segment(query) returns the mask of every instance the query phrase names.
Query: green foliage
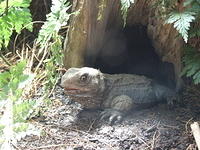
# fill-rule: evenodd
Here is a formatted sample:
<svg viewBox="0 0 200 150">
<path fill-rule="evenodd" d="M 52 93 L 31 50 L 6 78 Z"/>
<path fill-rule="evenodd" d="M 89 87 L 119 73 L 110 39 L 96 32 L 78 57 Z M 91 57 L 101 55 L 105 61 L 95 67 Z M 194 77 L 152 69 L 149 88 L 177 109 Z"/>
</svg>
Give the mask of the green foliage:
<svg viewBox="0 0 200 150">
<path fill-rule="evenodd" d="M 196 13 L 187 11 L 181 12 L 174 12 L 176 11 L 172 12 L 169 14 L 169 18 L 165 21 L 167 22 L 165 23 L 174 24 L 174 28 L 178 29 L 177 30 L 181 35 L 186 43 L 187 43 L 188 39 L 188 31 L 190 27 L 190 23 L 195 19 L 195 14 Z"/>
<path fill-rule="evenodd" d="M 185 0 L 182 4 L 181 1 L 173 0 L 158 0 L 155 5 L 158 9 L 158 11 L 162 18 L 166 19 L 165 23 L 172 24 L 173 24 L 174 27 L 179 33 L 183 38 L 186 43 L 187 43 L 189 36 L 189 31 L 191 28 L 191 23 L 198 19 L 200 15 L 200 4 L 199 0 Z"/>
<path fill-rule="evenodd" d="M 134 0 L 121 0 L 121 9 L 122 17 L 124 21 L 124 27 L 126 25 L 126 21 L 128 12 L 129 7 L 130 9 L 131 4 L 135 3 L 134 2 Z"/>
<path fill-rule="evenodd" d="M 200 53 L 191 43 L 187 44 L 185 49 L 184 50 L 184 54 L 183 59 L 184 67 L 182 73 L 182 75 L 186 75 L 187 77 L 191 77 L 196 85 L 200 83 Z M 184 6 L 188 8 L 186 10 L 194 14 L 195 14 L 196 23 L 200 23 L 199 22 L 200 18 L 200 1 L 198 0 L 188 0 L 184 2 Z M 196 38 L 196 42 L 200 37 L 200 29 L 198 24 L 197 25 L 193 25 L 190 29 L 188 33 L 188 37 L 190 40 L 192 37 L 194 41 Z"/>
<path fill-rule="evenodd" d="M 43 47 L 45 47 L 48 42 L 57 35 L 62 26 L 66 25 L 68 21 L 70 16 L 67 12 L 71 6 L 68 4 L 70 3 L 66 1 L 68 0 L 53 0 L 52 2 L 51 13 L 47 15 L 47 20 L 42 27 L 42 28 L 39 33 L 39 35 L 37 41 Z"/>
<path fill-rule="evenodd" d="M 18 100 L 18 102 L 14 105 L 13 109 L 13 113 L 18 115 L 14 115 L 13 121 L 15 122 L 13 123 L 20 122 L 26 122 L 27 119 L 30 115 L 33 109 L 36 104 L 36 101 L 34 100 L 29 100 L 31 101 L 27 100 L 23 101 L 24 100 Z"/>
<path fill-rule="evenodd" d="M 38 131 L 40 130 L 31 124 L 29 123 L 16 123 L 13 128 L 14 132 L 14 136 L 16 140 L 21 140 L 19 139 L 23 138 L 28 135 L 37 135 L 39 136 L 41 131 Z"/>
<path fill-rule="evenodd" d="M 62 65 L 63 61 L 62 59 L 63 59 L 62 45 L 61 36 L 57 35 L 57 37 L 54 37 L 54 43 L 51 43 L 51 44 L 49 48 L 49 49 L 51 52 L 51 57 L 45 61 L 46 63 L 46 85 L 45 83 L 46 89 L 50 89 L 54 86 L 57 81 L 59 77 L 59 75 L 57 71 L 57 68 Z"/>
<path fill-rule="evenodd" d="M 3 46 L 7 47 L 8 44 L 13 31 L 16 31 L 18 34 L 24 28 L 28 29 L 28 30 L 32 31 L 32 26 L 31 22 L 32 20 L 31 16 L 30 11 L 28 8 L 30 5 L 31 0 L 9 0 L 8 7 L 6 4 L 6 0 L 5 0 L 0 3 L 0 50 Z"/>
<path fill-rule="evenodd" d="M 198 0 L 187 0 L 183 1 L 173 0 L 158 0 L 156 4 L 156 5 L 160 12 L 162 18 L 166 20 L 165 22 L 171 24 L 173 24 L 174 27 L 179 33 L 183 38 L 186 44 L 186 48 L 184 50 L 184 54 L 183 58 L 184 68 L 182 74 L 192 78 L 195 84 L 196 84 L 200 83 L 200 53 L 195 47 L 195 43 L 191 44 L 191 42 L 187 43 L 192 37 L 193 39 L 191 40 L 195 41 L 195 38 L 197 42 L 200 37 L 200 29 L 198 23 L 199 25 L 200 17 L 200 1 Z"/>
<path fill-rule="evenodd" d="M 28 76 L 23 74 L 23 71 L 26 63 L 24 62 L 20 62 L 22 63 L 19 63 L 15 66 L 12 67 L 9 72 L 6 72 L 0 73 L 0 90 L 1 88 L 0 95 L 0 100 L 7 99 L 9 95 L 10 90 L 14 95 L 18 93 L 19 91 L 17 90 L 20 83 L 21 82 L 26 80 L 27 78 L 28 80 Z"/>
<path fill-rule="evenodd" d="M 185 66 L 182 72 L 182 75 L 186 75 L 188 77 L 192 77 L 192 80 L 193 78 L 195 84 L 199 84 L 200 82 L 200 53 L 194 48 L 190 46 L 188 46 L 186 47 L 184 52 L 185 52 L 183 59 L 184 66 Z"/>
<path fill-rule="evenodd" d="M 3 129 L 8 128 L 6 127 L 11 126 L 10 131 L 11 129 L 10 133 L 12 133 L 14 128 L 15 128 L 16 124 L 18 124 L 18 129 L 22 129 L 20 130 L 25 129 L 24 126 L 20 127 L 19 124 L 24 124 L 29 116 L 34 107 L 36 103 L 37 102 L 32 100 L 30 101 L 26 100 L 22 100 L 22 89 L 32 80 L 33 80 L 34 76 L 32 75 L 28 75 L 23 73 L 25 69 L 26 65 L 26 61 L 22 61 L 16 65 L 11 67 L 9 71 L 1 73 L 0 74 L 0 95 L 1 111 L 3 108 L 4 112 L 2 116 L 0 116 L 0 134 L 1 132 L 0 138 L 3 139 L 7 136 Z M 23 130 L 24 133 L 29 132 L 31 132 L 27 130 Z M 13 137 L 8 137 L 11 139 L 9 140 L 14 140 Z M 12 119 L 8 122 L 8 118 Z M 4 142 L 3 140 L 0 142 Z M 27 126 L 29 126 L 28 123 Z M 18 136 L 20 135 L 19 133 Z"/>
<path fill-rule="evenodd" d="M 58 68 L 62 65 L 63 61 L 62 60 L 63 56 L 62 47 L 62 38 L 58 33 L 62 26 L 65 26 L 68 22 L 69 18 L 71 14 L 68 14 L 67 12 L 71 6 L 67 0 L 53 0 L 52 2 L 51 13 L 47 15 L 47 20 L 42 27 L 39 33 L 39 35 L 37 41 L 41 46 L 41 50 L 45 48 L 46 47 L 48 47 L 50 57 L 45 60 L 46 76 L 46 89 L 50 89 L 54 86 L 57 81 L 59 76 L 57 73 L 57 68 Z"/>
</svg>

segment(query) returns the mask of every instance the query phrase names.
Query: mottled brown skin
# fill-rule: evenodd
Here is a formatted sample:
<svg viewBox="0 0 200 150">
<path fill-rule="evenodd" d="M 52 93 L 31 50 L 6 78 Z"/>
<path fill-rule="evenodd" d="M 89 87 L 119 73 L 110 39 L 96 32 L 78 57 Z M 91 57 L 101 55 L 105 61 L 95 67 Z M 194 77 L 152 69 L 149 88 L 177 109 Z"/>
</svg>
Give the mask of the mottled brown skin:
<svg viewBox="0 0 200 150">
<path fill-rule="evenodd" d="M 104 109 L 101 115 L 101 119 L 108 118 L 110 123 L 116 122 L 121 120 L 124 114 L 126 114 L 133 106 L 138 105 L 144 105 L 166 100 L 170 103 L 175 95 L 174 91 L 164 86 L 160 85 L 156 83 L 152 80 L 144 76 L 135 75 L 131 74 L 117 74 L 113 75 L 101 73 L 99 70 L 92 68 L 86 67 L 81 68 L 72 68 L 68 69 L 66 73 L 63 76 L 61 80 L 61 86 L 65 89 L 65 93 L 70 96 L 76 101 L 83 105 L 86 108 L 100 108 Z"/>
</svg>

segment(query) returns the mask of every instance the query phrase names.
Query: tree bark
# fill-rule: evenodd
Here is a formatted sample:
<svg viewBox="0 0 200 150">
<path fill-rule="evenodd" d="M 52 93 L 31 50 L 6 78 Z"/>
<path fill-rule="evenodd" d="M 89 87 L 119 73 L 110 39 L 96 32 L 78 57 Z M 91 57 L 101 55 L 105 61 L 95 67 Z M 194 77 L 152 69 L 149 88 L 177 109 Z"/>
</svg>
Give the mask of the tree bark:
<svg viewBox="0 0 200 150">
<path fill-rule="evenodd" d="M 114 12 L 111 12 L 119 9 L 119 4 L 117 1 L 113 0 L 75 0 L 77 1 L 73 1 L 72 11 L 76 11 L 79 13 L 71 18 L 69 31 L 68 32 L 67 37 L 65 41 L 64 48 L 65 53 L 64 64 L 66 68 L 73 67 L 81 67 L 85 65 L 85 59 L 88 55 L 92 55 L 94 60 L 97 53 L 98 55 L 98 50 L 101 46 L 102 42 L 105 32 L 110 16 Z M 116 18 L 115 16 L 114 19 Z"/>
<path fill-rule="evenodd" d="M 123 21 L 121 15 L 120 5 L 120 1 L 112 0 L 73 0 L 73 11 L 78 11 L 79 13 L 71 18 L 70 26 L 66 40 L 64 46 L 65 56 L 64 63 L 66 68 L 73 67 L 80 67 L 84 66 L 88 64 L 86 61 L 87 56 L 92 56 L 89 63 L 90 65 L 98 54 L 99 50 L 102 46 L 102 42 L 105 34 L 107 30 L 112 29 L 116 29 L 123 28 Z M 156 52 L 159 56 L 162 61 L 173 63 L 175 68 L 176 80 L 177 82 L 182 83 L 179 75 L 181 71 L 181 62 L 182 48 L 184 43 L 181 37 L 178 37 L 178 32 L 174 29 L 172 25 L 165 25 L 163 20 L 159 17 L 158 12 L 158 8 L 153 7 L 155 0 L 135 0 L 134 4 L 131 7 L 128 12 L 127 23 L 126 25 L 128 26 L 140 24 L 146 26 L 149 38 L 151 39 Z"/>
</svg>

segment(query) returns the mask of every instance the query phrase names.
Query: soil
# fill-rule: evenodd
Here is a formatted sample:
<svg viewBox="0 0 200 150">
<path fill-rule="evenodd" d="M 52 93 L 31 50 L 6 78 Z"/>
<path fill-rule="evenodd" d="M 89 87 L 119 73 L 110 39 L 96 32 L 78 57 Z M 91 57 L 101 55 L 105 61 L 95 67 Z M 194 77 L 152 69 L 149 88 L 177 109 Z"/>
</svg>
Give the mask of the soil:
<svg viewBox="0 0 200 150">
<path fill-rule="evenodd" d="M 99 110 L 82 110 L 81 105 L 74 102 L 64 95 L 63 90 L 59 87 L 57 87 L 51 99 L 53 104 L 41 116 L 31 121 L 43 131 L 40 137 L 36 136 L 27 136 L 17 143 L 16 148 L 26 150 L 30 149 L 49 150 L 114 150 L 197 150 L 197 148 L 190 129 L 190 124 L 196 121 L 200 121 L 200 92 L 194 88 L 190 87 L 185 89 L 181 97 L 181 104 L 176 105 L 172 110 L 167 108 L 166 104 L 159 104 L 152 107 L 134 110 L 127 115 L 121 123 L 113 125 L 108 125 L 106 121 L 98 121 Z"/>
</svg>

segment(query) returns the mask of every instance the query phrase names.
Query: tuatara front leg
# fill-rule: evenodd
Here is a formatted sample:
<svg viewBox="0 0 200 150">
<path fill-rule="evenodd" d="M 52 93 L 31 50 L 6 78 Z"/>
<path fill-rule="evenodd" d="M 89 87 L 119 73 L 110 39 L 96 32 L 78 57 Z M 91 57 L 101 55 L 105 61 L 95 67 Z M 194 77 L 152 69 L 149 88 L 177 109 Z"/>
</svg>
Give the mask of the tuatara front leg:
<svg viewBox="0 0 200 150">
<path fill-rule="evenodd" d="M 105 105 L 107 105 L 105 110 L 101 113 L 101 119 L 108 119 L 110 125 L 111 124 L 120 122 L 126 113 L 132 108 L 133 102 L 133 101 L 129 96 L 125 95 L 121 95 L 119 96 L 118 96 L 112 99 L 112 100 L 110 99 L 111 102 L 107 102 L 107 104 Z"/>
</svg>

